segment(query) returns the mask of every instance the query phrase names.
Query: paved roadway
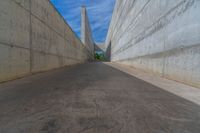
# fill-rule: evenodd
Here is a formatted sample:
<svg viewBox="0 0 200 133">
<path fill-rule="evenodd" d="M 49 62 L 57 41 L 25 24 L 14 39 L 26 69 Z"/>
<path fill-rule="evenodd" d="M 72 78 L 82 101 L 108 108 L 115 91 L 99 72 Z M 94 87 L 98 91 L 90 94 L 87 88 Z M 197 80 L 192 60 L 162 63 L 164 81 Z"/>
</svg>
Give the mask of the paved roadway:
<svg viewBox="0 0 200 133">
<path fill-rule="evenodd" d="M 9 82 L 0 85 L 0 133 L 200 133 L 200 106 L 197 105 L 177 96 L 163 90 L 118 70 L 110 67 L 102 63 L 90 63 L 68 68 L 64 68 L 41 74 L 39 74 Z"/>
</svg>

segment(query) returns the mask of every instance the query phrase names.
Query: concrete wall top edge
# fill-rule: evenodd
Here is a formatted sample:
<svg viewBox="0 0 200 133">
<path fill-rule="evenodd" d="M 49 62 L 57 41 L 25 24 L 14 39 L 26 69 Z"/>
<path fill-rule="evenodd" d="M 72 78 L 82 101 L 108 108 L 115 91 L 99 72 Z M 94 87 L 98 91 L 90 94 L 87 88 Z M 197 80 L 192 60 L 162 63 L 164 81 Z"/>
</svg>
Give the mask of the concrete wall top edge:
<svg viewBox="0 0 200 133">
<path fill-rule="evenodd" d="M 71 32 L 73 32 L 73 33 L 81 44 L 82 44 L 83 47 L 86 48 L 79 37 L 78 36 L 74 31 L 69 25 L 65 19 L 64 18 L 59 11 L 54 5 L 51 1 L 52 0 L 47 0 L 51 5 L 54 9 L 59 15 L 67 26 L 70 28 Z"/>
</svg>

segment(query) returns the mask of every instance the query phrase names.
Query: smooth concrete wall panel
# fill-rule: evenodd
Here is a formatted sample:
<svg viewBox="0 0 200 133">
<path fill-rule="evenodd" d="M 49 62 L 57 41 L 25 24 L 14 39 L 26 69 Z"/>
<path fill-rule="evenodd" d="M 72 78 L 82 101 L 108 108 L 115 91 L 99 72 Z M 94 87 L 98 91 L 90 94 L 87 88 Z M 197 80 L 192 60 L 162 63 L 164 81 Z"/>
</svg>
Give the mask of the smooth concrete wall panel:
<svg viewBox="0 0 200 133">
<path fill-rule="evenodd" d="M 83 63 L 91 58 L 93 58 L 92 55 L 86 48 L 72 30 L 53 6 L 48 0 L 0 0 L 0 65 L 0 81 L 4 81 L 12 79 L 33 73 L 39 72 L 76 64 Z"/>
<path fill-rule="evenodd" d="M 54 68 L 58 68 L 63 66 L 63 58 L 59 56 L 51 54 L 49 54 L 38 52 L 34 52 L 33 57 L 34 59 L 32 63 L 33 67 L 32 65 L 32 72 L 38 72 L 43 71 L 50 70 Z"/>
<path fill-rule="evenodd" d="M 40 52 L 53 54 L 63 56 L 66 51 L 65 50 L 67 44 L 65 43 L 65 39 L 52 30 L 47 26 L 44 24 L 39 20 L 34 17 L 32 17 L 32 47 L 34 51 L 40 51 Z M 41 45 L 38 45 L 39 44 Z"/>
<path fill-rule="evenodd" d="M 72 33 L 74 32 L 71 32 L 71 30 L 69 26 L 64 26 L 64 37 L 68 42 L 72 42 L 72 39 L 76 36 Z"/>
<path fill-rule="evenodd" d="M 63 36 L 64 32 L 63 28 L 64 26 L 64 21 L 62 17 L 57 13 L 59 12 L 56 12 L 55 8 L 46 0 L 31 0 L 31 10 L 32 14 L 42 21 L 43 22 L 48 26 L 54 30 L 59 34 Z"/>
<path fill-rule="evenodd" d="M 200 73 L 199 69 L 200 63 L 200 46 L 198 45 L 195 46 L 186 48 L 187 49 L 177 49 L 176 53 L 173 53 L 173 57 L 169 52 L 166 56 L 165 61 L 165 66 L 164 73 L 166 77 L 177 80 L 173 77 L 178 77 L 178 79 L 186 83 L 192 84 L 198 86 L 200 82 Z"/>
<path fill-rule="evenodd" d="M 15 1 L 16 3 L 22 7 L 27 10 L 30 10 L 30 0 L 12 0 L 10 1 Z"/>
<path fill-rule="evenodd" d="M 0 81 L 4 81 L 9 80 L 13 78 L 16 78 L 29 74 L 30 70 L 30 49 L 29 51 L 30 45 L 30 13 L 28 12 L 29 6 L 26 6 L 30 3 L 29 2 L 25 2 L 14 0 L 1 0 L 0 3 Z"/>
<path fill-rule="evenodd" d="M 32 0 L 31 2 L 32 20 L 32 30 L 33 32 L 32 37 L 32 41 L 33 53 L 32 51 L 33 60 L 32 67 L 35 68 L 39 68 L 35 70 L 32 71 L 38 71 L 48 70 L 64 66 L 73 64 L 82 63 L 88 59 L 90 57 L 86 57 L 86 59 L 82 57 L 78 60 L 77 56 L 83 52 L 80 50 L 85 49 L 80 40 L 77 37 L 68 25 L 52 5 L 46 0 L 36 1 Z M 83 53 L 87 55 L 89 53 Z M 65 61 L 69 59 L 69 62 Z M 76 42 L 75 40 L 79 40 L 79 41 Z M 82 49 L 79 48 L 82 47 L 84 48 Z M 35 34 L 35 39 L 34 37 Z M 70 61 L 73 60 L 75 61 Z"/>
<path fill-rule="evenodd" d="M 11 79 L 20 77 L 26 75 L 30 72 L 30 63 L 29 56 L 30 58 L 30 53 L 28 49 L 24 49 L 16 47 L 14 47 L 6 45 L 0 43 L 0 81 L 4 81 L 9 80 Z"/>
<path fill-rule="evenodd" d="M 30 41 L 29 35 L 30 31 L 30 13 L 23 9 L 20 5 L 16 4 L 16 2 L 11 0 L 1 0 L 0 7 L 0 42 L 3 43 L 16 46 L 25 48 L 29 48 L 29 45 L 28 45 Z"/>
<path fill-rule="evenodd" d="M 198 0 L 133 0 L 127 0 L 123 1 L 117 0 L 116 3 L 112 19 L 106 41 L 107 51 L 110 44 L 111 61 L 114 61 L 126 64 L 142 69 L 146 71 L 155 73 L 171 79 L 177 80 L 184 83 L 200 87 L 200 67 L 198 67 L 200 64 L 200 49 L 199 51 L 200 43 L 200 1 Z"/>
</svg>

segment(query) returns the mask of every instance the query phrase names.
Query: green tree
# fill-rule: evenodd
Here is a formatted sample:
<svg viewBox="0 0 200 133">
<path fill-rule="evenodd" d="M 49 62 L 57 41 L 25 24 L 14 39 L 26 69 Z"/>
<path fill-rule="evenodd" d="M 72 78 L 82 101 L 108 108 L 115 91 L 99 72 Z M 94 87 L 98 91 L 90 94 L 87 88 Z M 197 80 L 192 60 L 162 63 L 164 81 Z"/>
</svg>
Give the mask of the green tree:
<svg viewBox="0 0 200 133">
<path fill-rule="evenodd" d="M 105 59 L 104 54 L 102 53 L 95 53 L 95 59 L 99 61 L 104 61 Z"/>
</svg>

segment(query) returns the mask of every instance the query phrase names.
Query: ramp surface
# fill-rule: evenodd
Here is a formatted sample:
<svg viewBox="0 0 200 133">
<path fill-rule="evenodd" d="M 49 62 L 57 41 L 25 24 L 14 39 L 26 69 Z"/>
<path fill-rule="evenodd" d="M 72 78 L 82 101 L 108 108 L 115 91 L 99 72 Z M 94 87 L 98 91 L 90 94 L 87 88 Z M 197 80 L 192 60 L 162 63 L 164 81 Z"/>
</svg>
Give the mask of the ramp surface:
<svg viewBox="0 0 200 133">
<path fill-rule="evenodd" d="M 106 65 L 102 63 L 90 63 L 68 68 L 64 68 L 50 72 L 44 73 L 5 83 L 0 85 L 0 132 L 3 133 L 59 133 L 200 133 L 200 106 L 152 85 L 125 73 Z"/>
</svg>

